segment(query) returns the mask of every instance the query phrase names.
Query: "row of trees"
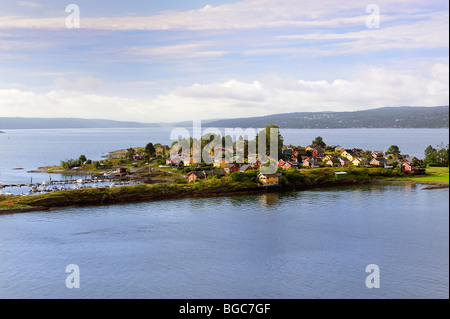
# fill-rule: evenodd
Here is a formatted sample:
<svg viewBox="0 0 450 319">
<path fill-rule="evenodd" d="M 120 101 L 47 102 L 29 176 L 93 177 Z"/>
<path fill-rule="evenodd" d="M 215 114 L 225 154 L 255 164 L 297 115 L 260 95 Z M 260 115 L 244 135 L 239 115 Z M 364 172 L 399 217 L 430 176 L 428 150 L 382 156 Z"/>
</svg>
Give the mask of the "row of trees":
<svg viewBox="0 0 450 319">
<path fill-rule="evenodd" d="M 426 148 L 425 153 L 425 157 L 424 162 L 426 165 L 435 166 L 448 166 L 449 164 L 449 145 L 445 146 L 445 147 L 441 144 L 435 148 L 430 145 Z"/>
<path fill-rule="evenodd" d="M 91 164 L 92 162 L 92 161 L 87 159 L 85 155 L 79 155 L 81 156 L 77 159 L 69 159 L 61 162 L 60 164 L 61 168 L 66 169 L 70 169 L 81 166 L 81 165 L 86 164 Z"/>
</svg>

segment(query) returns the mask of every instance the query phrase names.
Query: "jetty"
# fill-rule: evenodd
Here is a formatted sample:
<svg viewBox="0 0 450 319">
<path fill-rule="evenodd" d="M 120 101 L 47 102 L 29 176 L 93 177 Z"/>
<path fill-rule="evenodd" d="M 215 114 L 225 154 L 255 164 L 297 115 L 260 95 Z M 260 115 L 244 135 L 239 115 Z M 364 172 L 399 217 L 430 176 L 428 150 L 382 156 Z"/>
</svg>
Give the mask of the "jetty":
<svg viewBox="0 0 450 319">
<path fill-rule="evenodd" d="M 26 187 L 31 188 L 36 187 L 40 187 L 72 185 L 89 184 L 110 183 L 114 183 L 117 185 L 125 185 L 130 184 L 135 182 L 128 176 L 119 176 L 115 175 L 117 176 L 112 176 L 100 178 L 96 177 L 87 178 L 71 179 L 58 180 L 54 180 L 39 182 L 20 183 L 16 183 L 2 184 L 0 181 L 0 189 L 5 188 L 17 188 Z"/>
</svg>

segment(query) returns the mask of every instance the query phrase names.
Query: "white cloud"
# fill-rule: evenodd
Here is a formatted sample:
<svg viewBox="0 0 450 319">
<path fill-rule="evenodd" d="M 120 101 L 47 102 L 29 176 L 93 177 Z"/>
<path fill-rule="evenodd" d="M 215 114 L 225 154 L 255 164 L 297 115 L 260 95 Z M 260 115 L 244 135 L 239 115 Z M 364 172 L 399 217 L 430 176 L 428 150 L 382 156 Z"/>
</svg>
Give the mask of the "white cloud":
<svg viewBox="0 0 450 319">
<path fill-rule="evenodd" d="M 154 46 L 150 47 L 146 46 L 142 47 L 132 47 L 126 50 L 125 54 L 140 56 L 148 56 L 161 57 L 165 59 L 170 58 L 199 58 L 218 57 L 227 54 L 232 53 L 229 51 L 211 50 L 207 48 L 208 43 L 183 43 L 185 44 L 180 44 L 168 46 Z"/>
<path fill-rule="evenodd" d="M 132 99 L 114 97 L 83 93 L 78 92 L 60 91 L 50 91 L 46 93 L 41 93 L 16 89 L 0 89 L 0 116 L 19 117 L 70 117 L 93 118 L 99 118 L 123 120 L 142 120 L 142 114 L 148 117 L 152 108 L 143 102 Z"/>
<path fill-rule="evenodd" d="M 104 30 L 221 30 L 267 28 L 294 27 L 332 27 L 354 25 L 364 26 L 367 14 L 365 10 L 368 3 L 363 3 L 359 0 L 346 1 L 337 6 L 335 1 L 283 0 L 276 1 L 268 0 L 246 0 L 217 6 L 208 5 L 201 9 L 184 11 L 166 11 L 152 16 L 142 17 L 137 16 L 109 17 L 98 17 L 94 18 L 82 17 L 82 28 Z M 58 18 L 42 18 L 30 19 L 19 17 L 0 17 L 0 28 L 31 28 L 60 29 L 64 28 L 64 17 Z M 398 1 L 378 0 L 377 3 L 384 18 L 388 19 L 390 13 L 400 13 L 405 16 L 418 12 L 425 7 L 433 7 L 429 3 L 422 0 Z M 30 5 L 34 2 L 21 2 Z"/>
<path fill-rule="evenodd" d="M 103 83 L 101 80 L 90 77 L 83 77 L 79 78 L 74 81 L 71 81 L 65 78 L 59 77 L 54 81 L 54 86 L 55 90 L 68 91 L 85 91 L 94 90 L 102 87 Z"/>
<path fill-rule="evenodd" d="M 35 2 L 27 1 L 20 1 L 18 2 L 19 6 L 24 7 L 37 8 L 43 6 L 40 4 Z"/>
<path fill-rule="evenodd" d="M 350 79 L 343 79 L 311 81 L 302 79 L 284 78 L 275 75 L 249 82 L 234 80 L 204 84 L 197 83 L 189 86 L 175 88 L 169 93 L 143 99 L 117 97 L 113 94 L 90 94 L 85 91 L 74 91 L 80 89 L 90 81 L 96 82 L 96 79 L 62 82 L 70 91 L 59 89 L 44 93 L 40 93 L 22 89 L 0 89 L 0 116 L 19 116 L 104 118 L 120 120 L 132 120 L 146 122 L 171 122 L 196 119 L 246 117 L 279 113 L 307 111 L 347 111 L 389 106 L 425 106 L 448 105 L 449 95 L 448 64 L 435 63 L 427 74 L 405 70 L 400 71 L 378 66 L 366 65 L 357 68 Z"/>
</svg>

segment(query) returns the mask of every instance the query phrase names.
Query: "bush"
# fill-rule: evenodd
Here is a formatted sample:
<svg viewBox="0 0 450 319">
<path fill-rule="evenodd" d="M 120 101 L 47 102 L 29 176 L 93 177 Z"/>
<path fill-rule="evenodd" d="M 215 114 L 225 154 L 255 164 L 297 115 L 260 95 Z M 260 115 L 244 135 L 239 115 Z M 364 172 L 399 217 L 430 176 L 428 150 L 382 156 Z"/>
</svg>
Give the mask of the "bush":
<svg viewBox="0 0 450 319">
<path fill-rule="evenodd" d="M 72 159 L 70 159 L 66 161 L 61 161 L 61 165 L 60 166 L 64 169 L 71 169 L 79 166 L 83 163 L 80 162 L 80 160 Z"/>
<path fill-rule="evenodd" d="M 187 179 L 183 178 L 179 178 L 175 180 L 174 179 L 173 183 L 178 184 L 186 184 L 188 183 Z"/>
</svg>

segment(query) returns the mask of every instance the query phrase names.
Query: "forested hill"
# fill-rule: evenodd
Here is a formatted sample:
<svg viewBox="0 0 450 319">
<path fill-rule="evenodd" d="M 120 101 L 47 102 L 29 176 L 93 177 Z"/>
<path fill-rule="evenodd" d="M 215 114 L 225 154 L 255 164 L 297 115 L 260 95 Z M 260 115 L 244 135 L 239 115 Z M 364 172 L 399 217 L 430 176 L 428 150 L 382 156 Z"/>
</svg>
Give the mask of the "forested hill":
<svg viewBox="0 0 450 319">
<path fill-rule="evenodd" d="M 259 117 L 202 121 L 209 127 L 251 127 L 258 128 L 273 124 L 277 125 L 281 128 L 366 128 L 449 128 L 449 106 L 440 106 L 438 107 L 388 107 L 370 110 L 350 112 L 303 112 L 279 114 Z M 43 129 L 66 128 L 132 128 L 174 126 L 190 126 L 193 122 L 173 123 L 151 123 L 129 122 L 98 119 L 63 118 L 28 118 L 0 117 L 0 129 Z"/>
<path fill-rule="evenodd" d="M 439 106 L 437 107 L 388 107 L 362 111 L 348 112 L 304 112 L 280 114 L 258 117 L 231 119 L 213 121 L 208 123 L 208 127 L 264 127 L 271 124 L 277 125 L 281 128 L 303 128 L 307 129 L 322 128 L 449 128 L 449 106 Z"/>
</svg>

